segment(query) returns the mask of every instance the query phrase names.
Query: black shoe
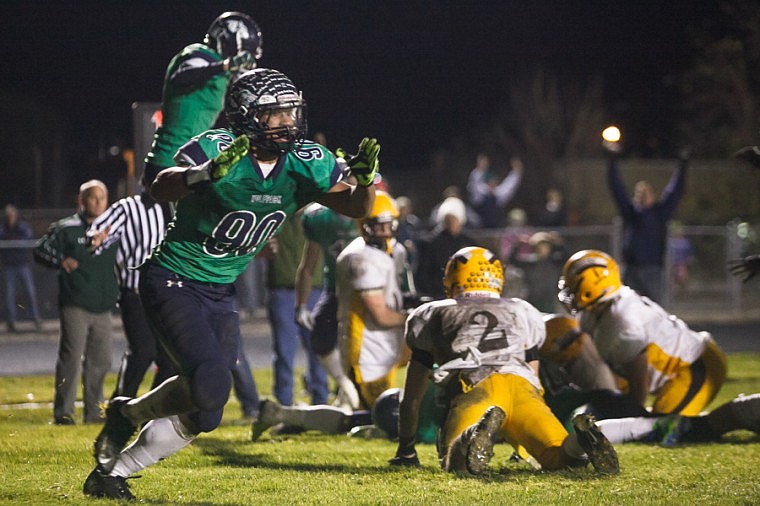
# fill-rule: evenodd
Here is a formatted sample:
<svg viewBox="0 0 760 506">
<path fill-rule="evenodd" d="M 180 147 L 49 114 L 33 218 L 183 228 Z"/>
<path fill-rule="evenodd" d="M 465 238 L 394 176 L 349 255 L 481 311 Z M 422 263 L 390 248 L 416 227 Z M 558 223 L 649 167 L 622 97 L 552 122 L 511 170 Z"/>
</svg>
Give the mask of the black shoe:
<svg viewBox="0 0 760 506">
<path fill-rule="evenodd" d="M 468 471 L 474 475 L 479 475 L 486 469 L 494 453 L 493 448 L 498 432 L 506 417 L 505 412 L 497 406 L 491 406 L 486 411 L 472 431 L 467 442 L 466 459 L 466 466 Z"/>
<path fill-rule="evenodd" d="M 107 474 L 111 472 L 116 462 L 118 456 L 137 429 L 128 418 L 121 414 L 120 409 L 131 399 L 127 397 L 115 397 L 109 401 L 105 413 L 105 423 L 100 433 L 97 437 L 94 444 L 94 454 L 98 467 L 103 474 Z"/>
<path fill-rule="evenodd" d="M 111 476 L 103 474 L 96 467 L 88 476 L 83 486 L 83 494 L 95 497 L 115 499 L 136 500 L 135 496 L 131 492 L 127 480 L 128 478 L 116 476 Z"/>
<path fill-rule="evenodd" d="M 590 414 L 579 414 L 574 417 L 572 422 L 580 445 L 586 453 L 591 463 L 597 472 L 601 474 L 610 475 L 618 474 L 620 471 L 619 463 L 616 451 L 613 446 L 596 425 L 594 417 Z"/>
<path fill-rule="evenodd" d="M 74 419 L 70 416 L 66 415 L 63 416 L 55 417 L 54 421 L 55 425 L 59 425 L 72 426 L 76 424 Z"/>
</svg>

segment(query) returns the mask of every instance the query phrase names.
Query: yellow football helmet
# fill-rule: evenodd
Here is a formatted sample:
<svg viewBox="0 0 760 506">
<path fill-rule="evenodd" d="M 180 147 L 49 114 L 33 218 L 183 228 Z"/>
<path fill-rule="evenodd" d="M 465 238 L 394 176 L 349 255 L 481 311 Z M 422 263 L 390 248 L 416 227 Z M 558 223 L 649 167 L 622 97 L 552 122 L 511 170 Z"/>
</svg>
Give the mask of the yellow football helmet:
<svg viewBox="0 0 760 506">
<path fill-rule="evenodd" d="M 395 201 L 389 194 L 383 191 L 376 191 L 375 199 L 372 208 L 367 216 L 358 220 L 359 228 L 367 244 L 377 247 L 385 251 L 389 254 L 392 252 L 392 240 L 395 235 L 398 225 L 399 210 Z M 386 223 L 391 223 L 390 234 L 383 231 L 383 228 L 378 226 Z"/>
<path fill-rule="evenodd" d="M 464 295 L 474 295 L 491 294 L 501 295 L 504 283 L 504 275 L 501 262 L 495 254 L 483 247 L 466 247 L 459 250 L 451 256 L 446 265 L 443 280 L 444 290 L 447 297 L 454 298 Z"/>
<path fill-rule="evenodd" d="M 548 314 L 543 317 L 546 328 L 546 340 L 539 350 L 539 358 L 552 361 L 561 366 L 567 366 L 576 359 L 580 353 L 582 337 L 588 339 L 588 335 L 582 334 L 578 321 L 570 316 L 558 314 Z"/>
<path fill-rule="evenodd" d="M 596 304 L 610 299 L 622 286 L 619 267 L 617 263 L 610 255 L 598 250 L 581 250 L 572 255 L 565 263 L 558 285 L 559 291 L 558 298 L 570 311 L 577 311 L 589 308 Z"/>
</svg>

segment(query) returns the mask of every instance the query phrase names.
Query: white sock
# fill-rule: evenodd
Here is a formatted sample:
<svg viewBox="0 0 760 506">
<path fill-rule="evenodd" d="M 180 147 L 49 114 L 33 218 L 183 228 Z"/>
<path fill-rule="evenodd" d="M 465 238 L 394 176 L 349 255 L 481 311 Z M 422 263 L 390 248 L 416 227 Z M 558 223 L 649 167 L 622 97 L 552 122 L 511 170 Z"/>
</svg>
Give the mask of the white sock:
<svg viewBox="0 0 760 506">
<path fill-rule="evenodd" d="M 345 377 L 345 373 L 342 362 L 339 349 L 337 347 L 326 355 L 319 356 L 320 363 L 330 376 L 332 376 L 337 382 L 340 377 Z"/>
<path fill-rule="evenodd" d="M 158 462 L 162 459 L 172 455 L 188 445 L 195 439 L 196 435 L 190 432 L 179 419 L 178 415 L 173 415 L 169 417 L 152 420 L 143 427 L 135 441 L 122 451 L 112 472 L 111 476 L 128 476 Z"/>
<path fill-rule="evenodd" d="M 587 456 L 584 450 L 578 441 L 576 432 L 574 432 L 568 434 L 562 444 L 563 449 L 568 456 L 581 460 L 586 458 Z"/>
<path fill-rule="evenodd" d="M 635 441 L 640 441 L 646 436 L 650 435 L 655 424 L 660 419 L 655 417 L 626 417 L 628 418 L 608 419 L 597 421 L 596 425 L 613 445 L 619 443 Z"/>
<path fill-rule="evenodd" d="M 324 406 L 281 407 L 278 414 L 279 421 L 309 430 L 317 430 L 331 434 L 339 434 L 345 432 L 346 428 L 346 412 L 341 409 L 336 407 L 323 405 Z"/>
<path fill-rule="evenodd" d="M 358 409 L 360 404 L 359 394 L 355 386 L 345 373 L 340 354 L 339 349 L 335 348 L 327 355 L 320 356 L 320 362 L 329 375 L 334 378 L 339 388 L 337 404 L 341 406 L 345 405 L 354 410 Z"/>
</svg>

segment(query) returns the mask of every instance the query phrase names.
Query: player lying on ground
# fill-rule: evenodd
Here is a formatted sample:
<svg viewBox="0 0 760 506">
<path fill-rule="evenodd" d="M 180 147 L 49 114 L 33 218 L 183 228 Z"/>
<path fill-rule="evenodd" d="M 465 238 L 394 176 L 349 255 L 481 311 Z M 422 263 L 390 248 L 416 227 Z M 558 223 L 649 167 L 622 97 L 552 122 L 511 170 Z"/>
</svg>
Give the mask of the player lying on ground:
<svg viewBox="0 0 760 506">
<path fill-rule="evenodd" d="M 539 351 L 545 397 L 556 416 L 568 426 L 574 413 L 583 412 L 594 414 L 600 429 L 613 444 L 633 441 L 642 442 L 657 442 L 667 446 L 672 446 L 680 442 L 696 442 L 719 441 L 722 435 L 737 430 L 749 430 L 760 434 L 760 394 L 742 395 L 720 406 L 708 413 L 703 412 L 696 416 L 666 415 L 654 415 L 621 390 L 612 372 L 601 358 L 588 334 L 582 332 L 576 319 L 567 315 L 545 315 L 547 338 Z"/>
</svg>

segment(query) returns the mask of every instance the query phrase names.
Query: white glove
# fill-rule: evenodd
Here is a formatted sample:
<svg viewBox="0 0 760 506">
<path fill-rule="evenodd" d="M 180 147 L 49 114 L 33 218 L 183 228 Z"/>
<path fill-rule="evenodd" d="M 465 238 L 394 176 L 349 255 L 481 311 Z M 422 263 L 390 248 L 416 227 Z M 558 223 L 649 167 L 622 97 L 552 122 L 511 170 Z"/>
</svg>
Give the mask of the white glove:
<svg viewBox="0 0 760 506">
<path fill-rule="evenodd" d="M 313 330 L 315 322 L 314 317 L 308 307 L 304 305 L 300 305 L 296 307 L 295 314 L 295 319 L 297 324 L 301 326 L 310 331 Z"/>
</svg>

